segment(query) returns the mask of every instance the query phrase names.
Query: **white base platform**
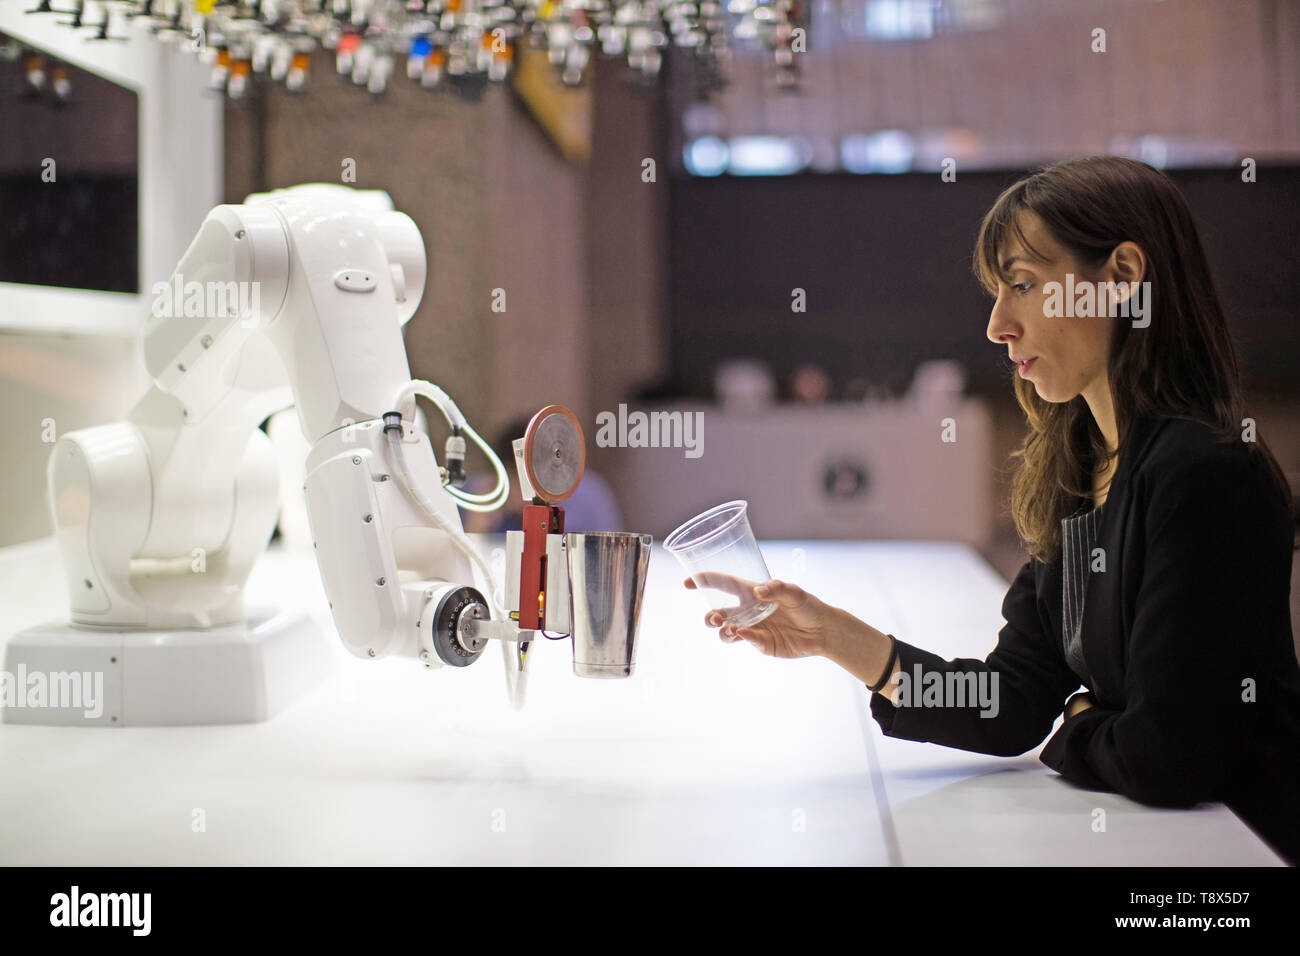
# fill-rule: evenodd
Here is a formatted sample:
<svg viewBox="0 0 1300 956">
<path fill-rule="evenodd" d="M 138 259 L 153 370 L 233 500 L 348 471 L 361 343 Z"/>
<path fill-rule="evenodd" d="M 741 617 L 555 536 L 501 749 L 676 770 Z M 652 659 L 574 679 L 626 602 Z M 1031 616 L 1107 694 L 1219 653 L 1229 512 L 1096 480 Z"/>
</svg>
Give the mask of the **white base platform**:
<svg viewBox="0 0 1300 956">
<path fill-rule="evenodd" d="M 9 724 L 80 726 L 172 726 L 263 722 L 306 693 L 331 669 L 330 657 L 317 623 L 300 611 L 250 613 L 246 623 L 203 630 L 146 631 L 81 628 L 62 623 L 41 624 L 16 634 L 6 645 L 0 699 L 0 719 Z"/>
</svg>

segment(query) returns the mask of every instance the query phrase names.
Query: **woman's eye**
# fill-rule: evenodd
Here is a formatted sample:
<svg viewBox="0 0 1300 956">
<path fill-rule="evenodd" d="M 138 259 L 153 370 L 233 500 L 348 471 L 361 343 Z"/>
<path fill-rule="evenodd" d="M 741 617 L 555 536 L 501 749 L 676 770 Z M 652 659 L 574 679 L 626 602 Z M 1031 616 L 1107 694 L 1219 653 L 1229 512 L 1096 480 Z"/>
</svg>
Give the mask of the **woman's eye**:
<svg viewBox="0 0 1300 956">
<path fill-rule="evenodd" d="M 1022 295 L 1027 294 L 1033 283 L 1026 282 L 1013 284 L 1011 287 L 1017 291 Z"/>
</svg>

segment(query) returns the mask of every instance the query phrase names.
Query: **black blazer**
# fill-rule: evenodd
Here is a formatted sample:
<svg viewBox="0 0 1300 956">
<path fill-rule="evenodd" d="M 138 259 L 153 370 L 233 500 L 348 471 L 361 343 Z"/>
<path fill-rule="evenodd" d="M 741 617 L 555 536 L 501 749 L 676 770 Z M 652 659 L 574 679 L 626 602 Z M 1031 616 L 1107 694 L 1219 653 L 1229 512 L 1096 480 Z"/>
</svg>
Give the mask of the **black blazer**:
<svg viewBox="0 0 1300 956">
<path fill-rule="evenodd" d="M 1129 431 L 1097 529 L 1097 546 L 1104 549 L 1105 571 L 1088 574 L 1081 643 L 1096 705 L 1063 722 L 1041 752 L 1041 762 L 1082 787 L 1120 793 L 1144 804 L 1177 808 L 1221 800 L 1291 864 L 1300 863 L 1300 674 L 1290 625 L 1289 595 L 1294 535 L 1290 514 L 1259 459 L 1243 443 L 1217 444 L 1207 426 L 1183 419 L 1138 420 Z M 907 672 L 997 673 L 999 711 L 982 717 L 979 705 L 950 700 L 939 706 L 898 706 L 880 694 L 871 695 L 871 711 L 886 735 L 994 755 L 1013 756 L 1032 750 L 1046 738 L 1080 680 L 1066 663 L 1062 638 L 1062 576 L 1059 558 L 1049 565 L 1032 559 L 1021 568 L 1002 605 L 1005 626 L 986 661 L 943 658 L 899 640 L 900 665 Z"/>
</svg>

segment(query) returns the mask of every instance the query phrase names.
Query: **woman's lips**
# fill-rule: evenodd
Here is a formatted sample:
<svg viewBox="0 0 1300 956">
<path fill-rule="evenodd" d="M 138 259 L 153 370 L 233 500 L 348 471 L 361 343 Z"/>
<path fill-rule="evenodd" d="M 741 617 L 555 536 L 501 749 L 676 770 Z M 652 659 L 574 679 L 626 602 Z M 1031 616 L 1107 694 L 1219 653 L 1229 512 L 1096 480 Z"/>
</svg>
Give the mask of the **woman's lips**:
<svg viewBox="0 0 1300 956">
<path fill-rule="evenodd" d="M 1027 374 L 1029 370 L 1036 361 L 1036 357 L 1026 360 L 1020 361 L 1018 364 L 1018 374 L 1023 378 L 1027 377 Z"/>
</svg>

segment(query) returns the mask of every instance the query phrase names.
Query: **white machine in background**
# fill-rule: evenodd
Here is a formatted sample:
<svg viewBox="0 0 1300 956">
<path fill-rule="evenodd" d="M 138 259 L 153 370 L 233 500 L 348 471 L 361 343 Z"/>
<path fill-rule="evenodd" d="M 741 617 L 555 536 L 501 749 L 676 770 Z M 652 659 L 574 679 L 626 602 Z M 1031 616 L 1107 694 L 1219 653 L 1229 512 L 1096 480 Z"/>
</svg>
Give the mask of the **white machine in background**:
<svg viewBox="0 0 1300 956">
<path fill-rule="evenodd" d="M 746 498 L 753 531 L 761 540 L 861 540 L 910 539 L 959 541 L 983 548 L 993 534 L 995 457 L 993 416 L 983 399 L 955 394 L 894 401 L 846 402 L 812 406 L 786 405 L 727 407 L 689 403 L 658 404 L 653 412 L 666 420 L 689 421 L 693 415 L 704 423 L 694 436 L 704 454 L 692 458 L 676 447 L 622 447 L 607 472 L 626 500 L 635 503 L 634 522 L 658 535 L 720 501 Z"/>
<path fill-rule="evenodd" d="M 314 183 L 251 197 L 244 205 L 220 205 L 209 214 L 164 289 L 158 287 L 144 336 L 145 363 L 154 383 L 125 421 L 68 433 L 54 447 L 49 466 L 50 499 L 70 598 L 71 622 L 41 625 L 11 638 L 4 662 L 8 673 L 104 674 L 104 707 L 94 719 L 75 707 L 4 708 L 6 722 L 137 725 L 245 722 L 266 719 L 309 687 L 321 673 L 322 647 L 305 613 L 244 613 L 243 586 L 276 525 L 279 491 L 274 451 L 258 423 L 293 402 L 310 449 L 304 487 L 315 554 L 339 636 L 350 653 L 365 660 L 404 655 L 432 667 L 473 664 L 493 637 L 501 641 L 510 695 L 522 707 L 528 643 L 543 631 L 573 638 L 575 673 L 584 676 L 629 676 L 650 544 L 644 534 L 564 535 L 562 501 L 577 487 L 585 460 L 582 430 L 569 410 L 550 405 L 535 416 L 516 452 L 528 507 L 550 518 L 537 536 L 512 532 L 506 570 L 508 607 L 496 606 L 492 571 L 463 531 L 456 505 L 492 511 L 510 494 L 507 471 L 441 388 L 411 378 L 401 333 L 422 298 L 427 263 L 419 229 L 380 192 Z M 467 437 L 492 461 L 498 484 L 490 494 L 460 492 Z M 416 395 L 430 399 L 451 425 L 441 469 L 426 434 L 414 426 Z"/>
</svg>

